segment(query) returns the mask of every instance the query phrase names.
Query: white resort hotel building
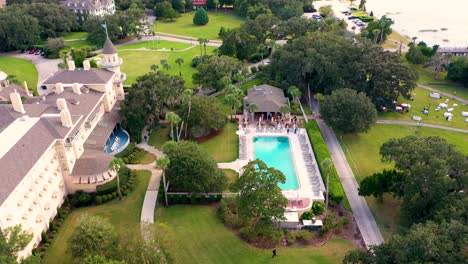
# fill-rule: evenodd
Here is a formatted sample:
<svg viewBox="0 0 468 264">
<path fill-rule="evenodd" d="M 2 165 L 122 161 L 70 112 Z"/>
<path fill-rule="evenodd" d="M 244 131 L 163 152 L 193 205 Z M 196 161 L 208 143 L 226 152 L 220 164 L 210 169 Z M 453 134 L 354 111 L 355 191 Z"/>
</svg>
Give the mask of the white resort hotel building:
<svg viewBox="0 0 468 264">
<path fill-rule="evenodd" d="M 95 191 L 97 186 L 110 181 L 117 175 L 108 171 L 108 165 L 114 154 L 127 146 L 129 139 L 128 134 L 119 128 L 119 100 L 124 100 L 123 82 L 127 76 L 119 70 L 123 60 L 118 57 L 117 50 L 108 38 L 103 49 L 103 58 L 100 63 L 103 68 L 91 68 L 89 61 L 83 61 L 84 68 L 76 68 L 73 60 L 68 60 L 68 69 L 60 70 L 45 80 L 41 87 L 46 90 L 45 96 L 33 97 L 27 92 L 18 90 L 20 86 L 10 85 L 4 77 L 0 89 L 0 119 L 0 230 L 21 224 L 24 231 L 33 234 L 33 240 L 21 254 L 20 258 L 29 255 L 34 247 L 40 242 L 41 232 L 48 229 L 49 222 L 53 219 L 67 194 L 80 190 Z"/>
</svg>

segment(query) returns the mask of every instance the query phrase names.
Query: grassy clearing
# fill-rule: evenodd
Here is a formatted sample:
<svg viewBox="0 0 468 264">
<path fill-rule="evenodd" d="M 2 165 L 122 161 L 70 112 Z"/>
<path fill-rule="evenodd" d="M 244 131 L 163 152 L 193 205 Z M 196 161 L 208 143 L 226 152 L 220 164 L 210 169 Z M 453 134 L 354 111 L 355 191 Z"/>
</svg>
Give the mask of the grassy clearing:
<svg viewBox="0 0 468 264">
<path fill-rule="evenodd" d="M 238 158 L 239 148 L 238 144 L 239 139 L 236 133 L 238 126 L 235 124 L 228 122 L 221 133 L 210 139 L 200 144 L 201 148 L 205 150 L 213 157 L 215 161 L 220 162 L 230 162 L 235 160 Z"/>
<path fill-rule="evenodd" d="M 22 59 L 6 57 L 0 57 L 0 70 L 4 72 L 9 75 L 15 75 L 20 82 L 20 86 L 23 86 L 23 82 L 26 81 L 29 89 L 37 95 L 37 91 L 38 73 L 35 66 L 30 61 Z"/>
<path fill-rule="evenodd" d="M 399 138 L 411 135 L 430 136 L 439 136 L 444 138 L 450 143 L 455 145 L 461 151 L 468 155 L 468 134 L 438 129 L 422 127 L 376 124 L 368 133 L 364 133 L 352 135 L 343 135 L 340 141 L 349 163 L 358 182 L 359 182 L 367 176 L 376 172 L 379 172 L 386 168 L 392 168 L 394 164 L 381 162 L 379 151 L 381 145 L 392 138 Z M 366 198 L 369 206 L 385 238 L 387 239 L 398 230 L 399 201 L 390 196 L 384 196 L 384 203 L 379 203 L 375 198 L 371 197 Z"/>
<path fill-rule="evenodd" d="M 70 32 L 63 36 L 64 40 L 68 41 L 68 40 L 85 39 L 88 37 L 88 33 L 86 32 Z"/>
<path fill-rule="evenodd" d="M 68 242 L 72 235 L 78 223 L 77 222 L 79 217 L 84 214 L 97 215 L 108 219 L 114 226 L 119 234 L 122 234 L 130 229 L 131 230 L 139 231 L 140 221 L 140 215 L 144 197 L 151 173 L 147 171 L 137 171 L 138 184 L 134 191 L 121 201 L 115 200 L 100 206 L 94 206 L 78 209 L 74 211 L 68 216 L 53 242 L 50 246 L 43 260 L 43 263 L 65 264 L 74 263 L 73 257 L 67 252 Z"/>
<path fill-rule="evenodd" d="M 65 44 L 68 49 L 77 49 L 84 48 L 88 47 L 92 49 L 90 50 L 94 50 L 96 49 L 96 45 L 95 45 L 90 42 L 86 40 L 77 40 L 75 41 L 66 41 Z"/>
<path fill-rule="evenodd" d="M 442 108 L 439 112 L 434 110 L 439 104 L 444 102 L 447 98 L 435 99 L 429 97 L 430 91 L 425 90 L 417 87 L 412 93 L 414 96 L 414 102 L 404 98 L 400 98 L 399 103 L 407 103 L 411 104 L 410 111 L 401 113 L 395 112 L 379 113 L 379 118 L 384 119 L 395 119 L 408 121 L 412 121 L 412 117 L 416 115 L 422 118 L 421 122 L 459 128 L 468 128 L 468 124 L 464 121 L 466 117 L 461 116 L 461 111 L 468 112 L 468 105 L 464 105 L 460 102 L 450 99 L 448 103 L 449 108 L 454 108 L 452 121 L 447 121 L 443 115 L 446 111 Z M 429 108 L 429 114 L 427 115 L 422 114 L 423 107 Z M 454 107 L 454 103 L 459 105 Z"/>
<path fill-rule="evenodd" d="M 148 140 L 148 144 L 162 151 L 162 147 L 166 142 L 171 140 L 169 136 L 170 131 L 170 127 L 169 125 L 165 125 L 163 126 L 159 126 L 152 131 Z"/>
<path fill-rule="evenodd" d="M 150 66 L 154 64 L 160 65 L 160 59 L 167 59 L 171 67 L 168 71 L 164 70 L 161 65 L 159 69 L 172 75 L 179 75 L 179 69 L 178 64 L 174 61 L 178 58 L 182 58 L 184 62 L 181 66 L 182 77 L 185 81 L 185 85 L 188 87 L 193 87 L 195 86 L 192 81 L 192 75 L 197 71 L 190 66 L 192 59 L 200 54 L 200 50 L 197 45 L 188 50 L 179 52 L 177 51 L 170 51 L 138 50 L 125 50 L 126 45 L 120 47 L 119 55 L 123 60 L 122 71 L 127 74 L 127 79 L 124 84 L 130 84 L 135 83 L 137 77 L 145 74 L 150 71 Z M 211 54 L 214 49 L 213 47 L 207 47 L 207 53 Z"/>
<path fill-rule="evenodd" d="M 240 26 L 245 19 L 238 16 L 232 12 L 224 12 L 220 10 L 217 12 L 208 12 L 209 20 L 209 24 L 202 26 L 198 26 L 193 24 L 193 20 L 194 12 L 183 13 L 181 17 L 174 21 L 157 21 L 153 29 L 156 32 L 162 32 L 172 34 L 197 38 L 218 39 L 218 34 L 221 27 L 230 28 L 235 28 Z"/>
<path fill-rule="evenodd" d="M 163 40 L 153 40 L 151 41 L 146 41 L 120 46 L 117 48 L 120 52 L 121 50 L 136 49 L 150 49 L 154 50 L 158 49 L 175 50 L 179 50 L 188 48 L 192 46 L 191 44 L 175 42 Z"/>
<path fill-rule="evenodd" d="M 343 256 L 350 250 L 354 249 L 351 243 L 342 239 L 333 239 L 321 247 L 302 246 L 282 247 L 277 248 L 278 257 L 271 259 L 271 249 L 261 249 L 255 248 L 242 241 L 237 235 L 230 230 L 226 228 L 216 215 L 216 208 L 205 206 L 188 206 L 178 205 L 167 208 L 158 208 L 156 212 L 156 221 L 166 224 L 170 243 L 167 245 L 169 253 L 175 258 L 175 263 L 201 263 L 205 264 L 216 263 L 221 263 L 225 264 L 234 263 L 238 264 L 247 263 L 294 263 L 298 264 L 303 263 L 341 263 Z"/>
</svg>

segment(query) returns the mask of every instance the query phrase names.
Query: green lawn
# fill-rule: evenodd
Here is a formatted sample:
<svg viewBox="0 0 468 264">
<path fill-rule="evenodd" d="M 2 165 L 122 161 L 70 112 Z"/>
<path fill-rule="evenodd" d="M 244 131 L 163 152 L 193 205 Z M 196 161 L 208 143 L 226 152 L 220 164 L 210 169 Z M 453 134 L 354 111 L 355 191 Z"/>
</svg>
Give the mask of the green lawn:
<svg viewBox="0 0 468 264">
<path fill-rule="evenodd" d="M 228 184 L 228 186 L 227 190 L 225 190 L 226 192 L 230 192 L 229 188 L 239 177 L 239 173 L 234 170 L 230 169 L 223 169 L 223 171 L 226 175 Z"/>
<path fill-rule="evenodd" d="M 165 125 L 163 126 L 159 126 L 152 131 L 148 140 L 148 144 L 162 151 L 162 146 L 168 141 L 170 141 L 169 135 L 170 131 L 170 127 L 169 125 Z"/>
<path fill-rule="evenodd" d="M 373 173 L 382 171 L 385 168 L 393 168 L 392 164 L 381 162 L 379 151 L 382 144 L 392 138 L 399 138 L 410 135 L 431 136 L 439 136 L 445 138 L 450 143 L 456 145 L 458 149 L 468 155 L 468 134 L 438 129 L 422 127 L 376 124 L 368 133 L 364 133 L 352 135 L 344 135 L 340 141 L 351 167 L 358 182 L 359 182 L 367 176 Z M 378 225 L 384 236 L 387 239 L 398 229 L 399 201 L 390 196 L 386 196 L 383 204 L 378 202 L 372 197 L 368 197 L 367 201 L 371 210 L 373 213 Z"/>
<path fill-rule="evenodd" d="M 209 18 L 209 24 L 202 26 L 197 26 L 193 24 L 193 20 L 194 12 L 185 13 L 179 18 L 174 21 L 157 21 L 152 29 L 156 32 L 162 32 L 172 34 L 197 38 L 218 39 L 218 34 L 221 27 L 228 28 L 235 28 L 240 26 L 245 19 L 238 16 L 232 12 L 223 12 L 221 9 L 217 12 L 208 12 Z"/>
<path fill-rule="evenodd" d="M 200 144 L 202 148 L 206 150 L 217 162 L 230 162 L 236 160 L 238 157 L 238 142 L 239 138 L 236 132 L 238 128 L 237 124 L 232 123 L 228 122 L 221 133 L 214 137 Z"/>
<path fill-rule="evenodd" d="M 78 40 L 74 41 L 66 41 L 65 44 L 68 47 L 66 48 L 72 49 L 70 48 L 76 49 L 88 47 L 92 49 L 92 50 L 96 49 L 96 45 L 95 45 L 90 42 L 86 40 Z"/>
<path fill-rule="evenodd" d="M 262 78 L 256 78 L 252 80 L 245 83 L 240 86 L 240 88 L 246 92 L 247 92 L 248 89 L 253 88 L 254 85 L 259 85 L 266 84 L 265 80 Z"/>
<path fill-rule="evenodd" d="M 26 81 L 30 90 L 37 94 L 38 73 L 35 66 L 31 62 L 27 60 L 15 58 L 5 57 L 0 57 L 0 70 L 3 71 L 9 75 L 15 75 L 20 82 L 20 86 L 23 86 L 23 81 Z"/>
<path fill-rule="evenodd" d="M 120 234 L 132 229 L 139 232 L 141 210 L 144 198 L 151 173 L 148 171 L 137 171 L 138 184 L 135 190 L 127 197 L 120 201 L 117 199 L 103 205 L 98 206 L 94 206 L 78 209 L 72 212 L 67 218 L 57 234 L 56 238 L 50 246 L 43 260 L 43 263 L 51 263 L 58 264 L 62 263 L 66 264 L 73 263 L 73 257 L 66 252 L 68 246 L 68 242 L 72 235 L 77 225 L 78 217 L 84 214 L 98 215 L 107 218 L 111 222 L 119 233 Z"/>
<path fill-rule="evenodd" d="M 175 259 L 174 263 L 201 263 L 205 264 L 216 263 L 221 263 L 226 264 L 233 263 L 240 264 L 244 263 L 248 264 L 253 263 L 293 263 L 297 264 L 304 263 L 341 263 L 343 256 L 350 250 L 354 249 L 354 246 L 348 241 L 341 239 L 333 239 L 321 247 L 304 246 L 284 247 L 278 247 L 277 252 L 278 256 L 272 260 L 271 255 L 271 249 L 259 249 L 251 246 L 244 242 L 234 233 L 223 225 L 217 216 L 215 208 L 206 206 L 186 206 L 179 205 L 166 208 L 158 208 L 156 212 L 156 221 L 162 223 L 166 226 L 169 237 L 167 247 L 169 252 Z"/>
<path fill-rule="evenodd" d="M 123 50 L 134 49 L 143 49 L 141 48 L 148 49 L 161 49 L 172 50 L 170 49 L 179 50 L 188 48 L 192 46 L 191 44 L 175 42 L 163 40 L 154 40 L 152 41 L 146 41 L 134 43 L 126 45 L 120 46 L 118 48 L 119 51 Z"/>
<path fill-rule="evenodd" d="M 63 36 L 64 40 L 68 41 L 68 40 L 85 39 L 88 37 L 88 33 L 86 32 L 70 32 Z"/>
<path fill-rule="evenodd" d="M 462 111 L 468 112 L 468 105 L 464 105 L 460 102 L 450 99 L 448 103 L 449 108 L 454 108 L 452 121 L 447 121 L 443 115 L 446 111 L 442 108 L 439 112 L 434 110 L 439 104 L 444 102 L 446 98 L 434 99 L 429 97 L 430 92 L 421 88 L 416 88 L 412 93 L 414 96 L 414 101 L 409 101 L 411 100 L 400 98 L 399 103 L 408 103 L 412 105 L 408 113 L 389 112 L 385 113 L 381 112 L 379 114 L 379 118 L 386 119 L 394 119 L 412 121 L 412 117 L 415 115 L 421 117 L 423 123 L 427 123 L 468 129 L 468 123 L 463 120 L 467 119 L 461 115 Z M 424 107 L 429 108 L 429 114 L 427 115 L 421 114 Z M 452 107 L 455 102 L 459 106 Z"/>
<path fill-rule="evenodd" d="M 186 87 L 193 87 L 195 86 L 192 81 L 192 75 L 196 72 L 195 69 L 190 66 L 192 59 L 200 54 L 200 50 L 197 46 L 185 51 L 170 51 L 138 50 L 125 50 L 126 45 L 120 47 L 119 55 L 123 60 L 122 71 L 127 74 L 127 79 L 124 84 L 131 84 L 135 82 L 137 77 L 145 74 L 150 71 L 150 67 L 153 63 L 159 65 L 161 59 L 167 59 L 171 67 L 168 72 L 172 75 L 179 75 L 179 68 L 175 61 L 179 57 L 185 61 L 182 65 L 182 77 L 184 78 Z M 207 47 L 207 53 L 211 53 L 215 49 L 212 47 Z M 162 71 L 167 72 L 160 67 Z M 174 42 L 168 42 L 168 44 Z"/>
</svg>

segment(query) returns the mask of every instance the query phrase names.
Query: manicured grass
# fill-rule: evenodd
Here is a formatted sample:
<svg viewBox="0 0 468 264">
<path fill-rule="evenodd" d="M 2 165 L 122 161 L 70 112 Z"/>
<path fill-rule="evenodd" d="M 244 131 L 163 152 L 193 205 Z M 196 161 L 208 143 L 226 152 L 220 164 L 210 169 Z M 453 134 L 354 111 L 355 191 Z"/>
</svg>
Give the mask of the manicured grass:
<svg viewBox="0 0 468 264">
<path fill-rule="evenodd" d="M 349 163 L 358 182 L 375 172 L 379 172 L 386 168 L 390 169 L 394 164 L 381 162 L 381 158 L 379 151 L 381 145 L 392 138 L 399 138 L 410 135 L 431 136 L 439 136 L 445 138 L 450 143 L 455 145 L 461 151 L 468 155 L 468 134 L 432 128 L 409 126 L 376 124 L 368 133 L 364 133 L 353 135 L 343 135 L 340 141 Z M 367 197 L 366 199 L 371 210 L 384 237 L 387 239 L 398 230 L 399 201 L 389 195 L 384 197 L 384 203 L 380 203 L 373 197 Z"/>
<path fill-rule="evenodd" d="M 332 239 L 328 243 L 321 247 L 304 246 L 284 247 L 278 247 L 277 252 L 278 256 L 272 260 L 271 255 L 271 249 L 259 249 L 251 246 L 244 242 L 234 233 L 230 230 L 226 228 L 217 216 L 215 208 L 206 206 L 188 206 L 179 205 L 166 208 L 158 208 L 156 212 L 156 221 L 164 224 L 168 233 L 168 242 L 166 246 L 169 253 L 175 259 L 174 263 L 201 263 L 205 264 L 216 263 L 221 263 L 226 264 L 233 263 L 237 264 L 264 263 L 294 263 L 296 264 L 305 263 L 309 264 L 314 263 L 341 263 L 343 256 L 349 251 L 355 249 L 353 245 L 348 241 L 341 239 Z"/>
<path fill-rule="evenodd" d="M 23 81 L 27 81 L 28 89 L 34 92 L 34 94 L 37 94 L 38 73 L 35 66 L 27 60 L 15 58 L 5 57 L 0 57 L 0 70 L 4 72 L 9 75 L 15 75 L 20 82 L 20 86 L 23 87 Z"/>
<path fill-rule="evenodd" d="M 43 263 L 65 264 L 74 263 L 73 257 L 67 252 L 68 242 L 77 226 L 77 222 L 79 217 L 84 214 L 97 215 L 108 219 L 116 229 L 120 236 L 129 230 L 134 230 L 139 233 L 141 209 L 151 173 L 148 171 L 138 171 L 137 174 L 138 183 L 136 189 L 124 199 L 120 201 L 117 199 L 108 203 L 98 206 L 94 206 L 78 209 L 71 213 L 64 222 L 54 241 L 52 243 L 48 249 L 43 261 Z"/>
<path fill-rule="evenodd" d="M 143 158 L 140 162 L 140 164 L 147 164 L 152 163 L 156 160 L 156 156 L 151 153 L 146 153 Z"/>
<path fill-rule="evenodd" d="M 134 43 L 126 45 L 120 46 L 117 48 L 120 52 L 121 50 L 136 49 L 153 49 L 153 50 L 157 49 L 161 49 L 172 50 L 170 49 L 179 50 L 188 48 L 192 46 L 191 44 L 175 42 L 162 40 L 154 40 L 152 41 L 146 41 Z"/>
<path fill-rule="evenodd" d="M 163 126 L 159 126 L 152 131 L 148 140 L 148 144 L 162 151 L 162 146 L 168 141 L 170 141 L 169 132 L 170 134 L 170 127 L 169 125 L 165 125 Z"/>
<path fill-rule="evenodd" d="M 214 137 L 200 144 L 201 148 L 205 149 L 217 162 L 230 162 L 236 160 L 238 157 L 239 150 L 238 149 L 239 140 L 238 136 L 236 132 L 238 128 L 237 124 L 232 123 L 228 122 L 221 133 Z"/>
<path fill-rule="evenodd" d="M 82 39 L 86 39 L 88 37 L 88 33 L 86 32 L 70 32 L 63 36 L 64 40 L 69 40 Z"/>
<path fill-rule="evenodd" d="M 240 26 L 245 19 L 238 16 L 232 12 L 225 12 L 219 9 L 218 12 L 208 12 L 209 20 L 209 24 L 202 26 L 193 25 L 193 20 L 194 12 L 184 13 L 181 17 L 174 21 L 156 21 L 153 31 L 197 38 L 218 39 L 218 34 L 221 27 L 228 28 L 235 28 Z"/>
<path fill-rule="evenodd" d="M 246 93 L 248 89 L 253 88 L 254 85 L 259 85 L 266 84 L 265 80 L 262 78 L 257 77 L 257 78 L 254 79 L 241 85 L 242 86 L 238 87 L 245 91 L 245 93 Z"/>
<path fill-rule="evenodd" d="M 438 107 L 439 103 L 443 103 L 447 98 L 435 99 L 429 97 L 430 91 L 425 90 L 417 87 L 412 93 L 414 96 L 414 101 L 411 101 L 405 98 L 400 98 L 399 103 L 409 103 L 411 106 L 409 113 L 387 112 L 388 113 L 380 112 L 379 114 L 379 118 L 384 119 L 394 119 L 412 121 L 412 116 L 419 116 L 423 119 L 421 122 L 425 123 L 441 125 L 445 126 L 463 128 L 468 129 L 468 123 L 464 121 L 466 118 L 461 115 L 461 111 L 468 112 L 468 105 L 464 105 L 462 103 L 452 99 L 449 99 L 448 104 L 449 108 L 454 108 L 452 121 L 447 121 L 443 115 L 446 111 L 444 108 L 439 111 L 435 111 L 435 108 Z M 423 107 L 429 108 L 429 114 L 427 115 L 422 114 Z M 454 107 L 454 103 L 459 105 Z"/>
<path fill-rule="evenodd" d="M 96 49 L 96 45 L 95 45 L 90 42 L 86 40 L 78 40 L 74 41 L 66 41 L 65 44 L 69 49 L 74 48 L 72 49 L 76 49 L 88 47 L 94 50 Z"/>
<path fill-rule="evenodd" d="M 182 77 L 184 78 L 186 87 L 193 87 L 195 86 L 192 81 L 192 75 L 197 71 L 190 66 L 192 59 L 200 54 L 200 50 L 198 46 L 195 46 L 188 50 L 179 52 L 177 51 L 166 51 L 168 52 L 149 50 L 124 50 L 126 46 L 122 46 L 119 55 L 123 60 L 122 71 L 127 74 L 127 79 L 124 84 L 131 84 L 135 82 L 137 77 L 145 74 L 150 71 L 150 66 L 154 64 L 160 65 L 160 59 L 167 59 L 172 68 L 167 71 L 160 66 L 160 71 L 167 72 L 172 75 L 179 75 L 179 68 L 175 60 L 180 57 L 185 61 L 181 66 L 182 70 Z M 207 53 L 211 54 L 214 49 L 213 47 L 207 47 Z"/>
<path fill-rule="evenodd" d="M 227 188 L 226 192 L 230 192 L 230 186 L 235 183 L 235 182 L 239 177 L 239 173 L 231 169 L 223 169 L 223 171 L 226 175 L 228 182 L 228 190 Z"/>
</svg>

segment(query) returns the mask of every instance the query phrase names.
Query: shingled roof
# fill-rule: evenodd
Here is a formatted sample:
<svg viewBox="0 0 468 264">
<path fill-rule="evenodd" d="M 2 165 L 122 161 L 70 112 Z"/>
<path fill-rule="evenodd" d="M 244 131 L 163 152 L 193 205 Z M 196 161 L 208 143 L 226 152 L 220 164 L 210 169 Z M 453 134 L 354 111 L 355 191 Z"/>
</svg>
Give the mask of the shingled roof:
<svg viewBox="0 0 468 264">
<path fill-rule="evenodd" d="M 78 69 L 72 70 L 65 69 L 59 71 L 52 76 L 45 80 L 43 84 L 55 84 L 59 83 L 68 84 L 78 83 L 85 84 L 105 84 L 112 79 L 115 73 L 106 69 L 92 68 L 88 70 L 84 70 L 80 68 L 76 68 Z"/>
<path fill-rule="evenodd" d="M 105 41 L 102 53 L 105 54 L 113 54 L 117 53 L 117 49 L 116 48 L 108 37 L 107 39 L 106 37 L 106 41 Z"/>
<path fill-rule="evenodd" d="M 257 110 L 254 112 L 280 112 L 280 108 L 284 105 L 288 105 L 288 99 L 284 95 L 284 93 L 282 89 L 272 86 L 264 84 L 259 86 L 254 87 L 248 90 L 247 94 L 247 98 L 245 100 L 246 105 L 254 104 L 257 106 Z"/>
</svg>

